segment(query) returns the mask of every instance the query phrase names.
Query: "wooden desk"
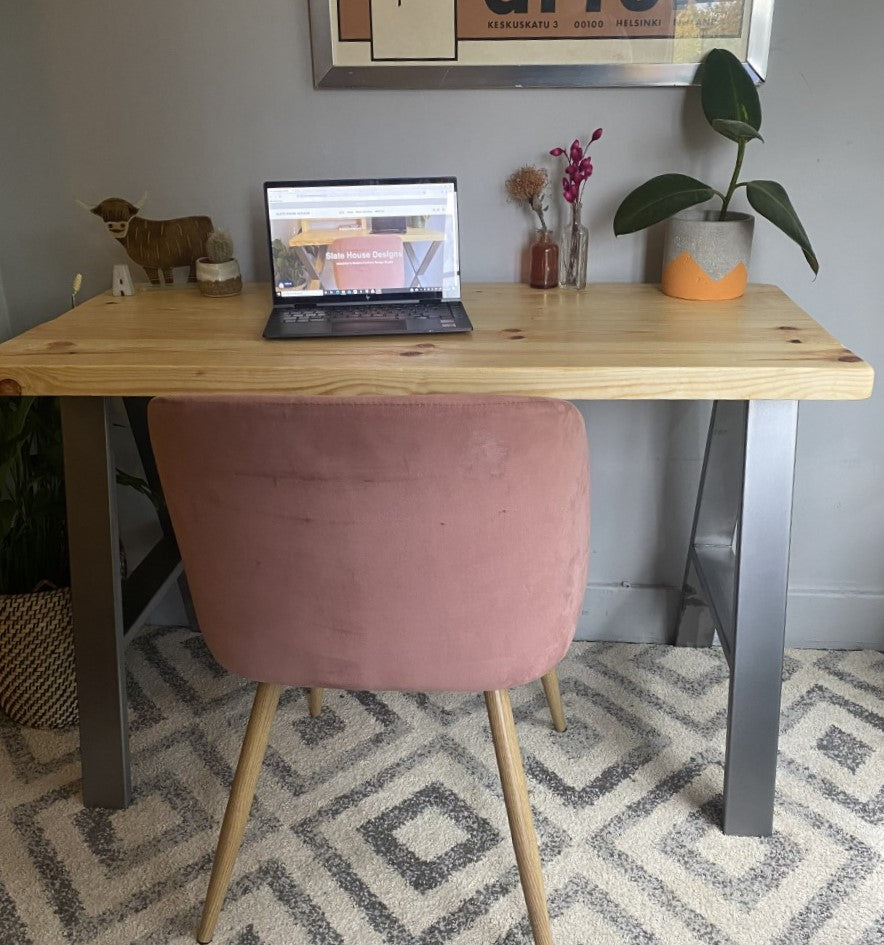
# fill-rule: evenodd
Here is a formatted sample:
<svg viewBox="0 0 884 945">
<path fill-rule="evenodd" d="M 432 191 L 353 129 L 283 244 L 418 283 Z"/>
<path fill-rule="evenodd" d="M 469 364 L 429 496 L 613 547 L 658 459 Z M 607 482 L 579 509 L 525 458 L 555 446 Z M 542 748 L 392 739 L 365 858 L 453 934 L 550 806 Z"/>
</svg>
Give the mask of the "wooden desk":
<svg viewBox="0 0 884 945">
<path fill-rule="evenodd" d="M 684 303 L 664 296 L 652 285 L 590 285 L 585 291 L 535 291 L 519 285 L 473 285 L 463 295 L 476 331 L 462 335 L 267 342 L 260 335 L 271 305 L 268 286 L 249 285 L 239 297 L 209 300 L 192 288 L 147 289 L 130 298 L 99 297 L 0 346 L 0 393 L 62 396 L 80 708 L 84 803 L 97 806 L 125 807 L 130 794 L 124 662 L 126 620 L 118 572 L 117 530 L 107 399 L 177 392 L 280 392 L 347 395 L 461 392 L 545 395 L 571 399 L 689 399 L 715 402 L 685 576 L 677 639 L 682 644 L 709 644 L 711 611 L 731 668 L 725 785 L 725 832 L 764 836 L 772 827 L 798 400 L 869 397 L 873 369 L 844 347 L 773 286 L 750 286 L 743 299 L 721 303 Z M 169 571 L 156 564 L 155 585 L 169 581 Z"/>
</svg>

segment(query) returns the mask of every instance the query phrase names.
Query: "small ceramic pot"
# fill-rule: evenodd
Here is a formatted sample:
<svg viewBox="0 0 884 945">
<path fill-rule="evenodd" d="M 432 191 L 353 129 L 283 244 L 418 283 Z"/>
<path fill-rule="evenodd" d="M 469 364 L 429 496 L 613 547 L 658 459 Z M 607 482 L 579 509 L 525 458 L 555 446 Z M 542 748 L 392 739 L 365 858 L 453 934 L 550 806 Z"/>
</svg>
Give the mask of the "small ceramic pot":
<svg viewBox="0 0 884 945">
<path fill-rule="evenodd" d="M 203 295 L 217 297 L 233 295 L 240 293 L 242 289 L 242 280 L 239 264 L 235 259 L 220 263 L 213 263 L 207 257 L 196 259 L 195 267 L 197 283 Z"/>
<path fill-rule="evenodd" d="M 686 211 L 668 220 L 665 238 L 661 289 L 666 295 L 688 300 L 723 300 L 737 298 L 744 293 L 747 282 L 755 217 L 749 214 L 728 212 L 722 222 L 717 211 Z"/>
</svg>

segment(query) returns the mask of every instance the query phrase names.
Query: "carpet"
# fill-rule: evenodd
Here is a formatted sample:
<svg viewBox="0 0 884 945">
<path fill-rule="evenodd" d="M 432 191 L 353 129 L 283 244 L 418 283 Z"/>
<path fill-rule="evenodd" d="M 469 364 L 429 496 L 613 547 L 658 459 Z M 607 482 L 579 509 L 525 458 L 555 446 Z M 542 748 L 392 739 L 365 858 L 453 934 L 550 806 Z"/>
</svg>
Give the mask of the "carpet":
<svg viewBox="0 0 884 945">
<path fill-rule="evenodd" d="M 575 643 L 559 671 L 570 728 L 554 733 L 539 682 L 512 692 L 539 837 L 556 945 L 882 945 L 884 941 L 884 653 L 796 650 L 787 652 L 774 836 L 761 839 L 724 837 L 719 827 L 727 680 L 721 652 L 645 645 Z M 522 945 L 531 943 L 481 694 L 327 693 L 322 715 L 311 720 L 302 689 L 283 692 L 250 823 L 214 941 L 226 945 Z M 81 808 L 76 732 L 39 732 L 0 722 L 0 938 L 3 945 L 174 945 L 191 942 L 254 688 L 217 667 L 197 634 L 178 629 L 152 631 L 132 643 L 127 654 L 135 800 L 125 812 Z"/>
</svg>

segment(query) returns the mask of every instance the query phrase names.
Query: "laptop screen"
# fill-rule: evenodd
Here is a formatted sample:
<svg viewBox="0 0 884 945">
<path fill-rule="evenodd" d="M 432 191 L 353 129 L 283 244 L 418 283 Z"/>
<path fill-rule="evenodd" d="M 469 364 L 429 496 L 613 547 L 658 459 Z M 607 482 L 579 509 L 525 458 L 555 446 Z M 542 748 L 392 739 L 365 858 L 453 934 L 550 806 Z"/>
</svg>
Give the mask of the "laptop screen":
<svg viewBox="0 0 884 945">
<path fill-rule="evenodd" d="M 454 178 L 373 180 L 267 182 L 264 187 L 275 302 L 283 304 L 389 300 L 460 299 L 460 284 L 456 182 Z"/>
</svg>

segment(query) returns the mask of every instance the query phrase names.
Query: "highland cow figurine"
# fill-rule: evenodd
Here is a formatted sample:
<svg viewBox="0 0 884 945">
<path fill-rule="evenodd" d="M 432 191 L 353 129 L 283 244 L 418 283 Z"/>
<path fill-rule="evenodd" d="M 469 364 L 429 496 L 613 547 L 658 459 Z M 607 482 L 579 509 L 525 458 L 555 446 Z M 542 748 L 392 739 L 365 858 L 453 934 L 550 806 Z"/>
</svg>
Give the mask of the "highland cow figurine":
<svg viewBox="0 0 884 945">
<path fill-rule="evenodd" d="M 160 271 L 166 284 L 173 283 L 173 268 L 188 266 L 188 282 L 196 282 L 195 259 L 205 255 L 206 238 L 213 229 L 212 220 L 206 216 L 192 216 L 166 220 L 149 220 L 136 216 L 145 200 L 146 194 L 135 206 L 122 198 L 107 198 L 92 208 L 78 199 L 78 204 L 103 220 L 109 233 L 122 245 L 131 259 L 144 269 L 151 283 L 160 285 Z"/>
</svg>

